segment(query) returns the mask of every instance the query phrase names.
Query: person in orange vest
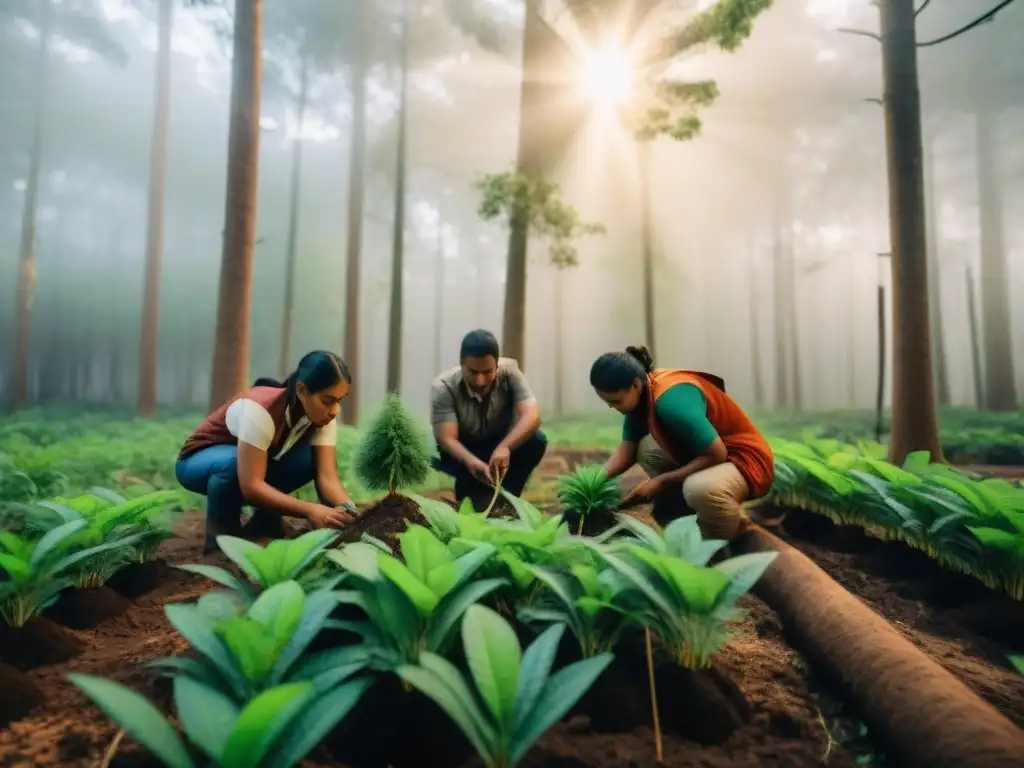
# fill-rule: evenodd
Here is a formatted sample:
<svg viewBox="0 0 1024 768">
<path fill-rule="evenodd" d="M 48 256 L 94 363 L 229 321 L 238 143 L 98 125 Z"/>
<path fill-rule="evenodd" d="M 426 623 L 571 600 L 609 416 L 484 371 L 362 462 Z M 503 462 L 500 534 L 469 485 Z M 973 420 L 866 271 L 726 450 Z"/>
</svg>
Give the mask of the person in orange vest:
<svg viewBox="0 0 1024 768">
<path fill-rule="evenodd" d="M 343 360 L 333 352 L 315 351 L 305 355 L 283 383 L 271 378 L 258 378 L 252 386 L 209 414 L 184 442 L 174 468 L 179 483 L 188 490 L 208 497 L 204 553 L 216 551 L 216 536 L 223 534 L 255 539 L 281 538 L 286 535 L 282 515 L 306 519 L 313 528 L 340 528 L 353 521 L 357 509 L 339 480 L 336 461 L 337 416 L 351 385 L 352 376 Z M 289 495 L 310 483 L 315 483 L 319 503 L 301 500 Z M 240 520 L 244 505 L 255 507 L 252 519 L 243 527 Z"/>
<path fill-rule="evenodd" d="M 774 480 L 774 459 L 766 440 L 740 406 L 726 393 L 723 379 L 708 373 L 678 369 L 654 369 L 650 352 L 644 347 L 630 347 L 624 352 L 605 353 L 593 363 L 589 381 L 604 402 L 624 415 L 621 443 L 604 467 L 607 478 L 617 478 L 637 463 L 649 477 L 627 495 L 621 506 L 626 507 L 653 500 L 655 520 L 662 525 L 690 510 L 696 514 L 704 537 L 731 540 L 750 526 L 741 504 L 768 494 Z"/>
</svg>

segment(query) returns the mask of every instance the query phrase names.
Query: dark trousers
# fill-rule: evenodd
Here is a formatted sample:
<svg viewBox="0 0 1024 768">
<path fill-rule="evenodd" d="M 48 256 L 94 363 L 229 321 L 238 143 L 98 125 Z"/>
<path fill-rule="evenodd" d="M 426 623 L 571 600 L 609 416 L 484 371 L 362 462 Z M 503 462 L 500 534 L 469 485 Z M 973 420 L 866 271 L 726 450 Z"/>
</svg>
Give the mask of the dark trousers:
<svg viewBox="0 0 1024 768">
<path fill-rule="evenodd" d="M 515 496 L 520 496 L 532 473 L 540 463 L 547 449 L 547 437 L 539 430 L 524 443 L 511 451 L 508 471 L 502 480 L 502 488 Z M 462 463 L 438 446 L 440 456 L 434 459 L 433 465 L 436 470 L 452 476 L 455 480 L 455 494 L 459 501 L 468 497 L 473 499 L 491 492 L 487 485 L 476 478 Z M 467 450 L 482 461 L 488 462 L 491 455 L 506 435 L 500 435 L 493 438 L 482 440 L 468 440 L 460 438 L 460 441 Z"/>
<path fill-rule="evenodd" d="M 241 519 L 242 509 L 247 503 L 239 484 L 237 467 L 238 445 L 215 445 L 201 450 L 176 462 L 175 471 L 178 482 L 188 490 L 207 497 L 207 520 L 204 551 L 216 550 L 216 535 L 238 535 L 242 532 Z M 283 493 L 291 494 L 315 479 L 312 446 L 305 440 L 295 445 L 279 460 L 269 459 L 265 478 L 267 483 Z"/>
</svg>

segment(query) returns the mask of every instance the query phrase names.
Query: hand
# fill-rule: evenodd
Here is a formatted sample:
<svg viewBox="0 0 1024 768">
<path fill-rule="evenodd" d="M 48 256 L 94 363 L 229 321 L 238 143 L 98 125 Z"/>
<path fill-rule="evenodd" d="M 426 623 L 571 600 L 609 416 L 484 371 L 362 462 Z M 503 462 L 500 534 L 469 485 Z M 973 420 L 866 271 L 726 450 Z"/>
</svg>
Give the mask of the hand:
<svg viewBox="0 0 1024 768">
<path fill-rule="evenodd" d="M 499 478 L 504 476 L 508 469 L 510 461 L 510 449 L 500 444 L 491 454 L 489 462 L 489 467 L 492 477 Z"/>
<path fill-rule="evenodd" d="M 488 484 L 493 485 L 493 481 L 491 473 L 491 469 L 489 465 L 476 457 L 471 457 L 465 465 L 471 474 L 482 480 L 485 480 Z"/>
<path fill-rule="evenodd" d="M 350 523 L 354 522 L 354 517 L 342 509 L 338 509 L 318 504 L 307 514 L 307 518 L 313 528 L 317 529 L 326 528 L 341 528 Z"/>
<path fill-rule="evenodd" d="M 624 508 L 637 505 L 650 500 L 664 489 L 664 482 L 659 475 L 645 481 L 629 492 L 620 505 Z"/>
</svg>

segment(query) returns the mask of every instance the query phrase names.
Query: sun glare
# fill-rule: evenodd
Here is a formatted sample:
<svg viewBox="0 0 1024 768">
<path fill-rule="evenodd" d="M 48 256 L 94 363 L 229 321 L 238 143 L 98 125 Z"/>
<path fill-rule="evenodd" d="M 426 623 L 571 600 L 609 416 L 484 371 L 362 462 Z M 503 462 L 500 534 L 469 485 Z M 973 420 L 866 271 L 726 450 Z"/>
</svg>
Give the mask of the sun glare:
<svg viewBox="0 0 1024 768">
<path fill-rule="evenodd" d="M 591 52 L 585 56 L 582 71 L 581 85 L 587 97 L 599 104 L 618 105 L 627 100 L 631 94 L 634 76 L 633 67 L 627 56 L 617 50 L 603 49 Z"/>
</svg>

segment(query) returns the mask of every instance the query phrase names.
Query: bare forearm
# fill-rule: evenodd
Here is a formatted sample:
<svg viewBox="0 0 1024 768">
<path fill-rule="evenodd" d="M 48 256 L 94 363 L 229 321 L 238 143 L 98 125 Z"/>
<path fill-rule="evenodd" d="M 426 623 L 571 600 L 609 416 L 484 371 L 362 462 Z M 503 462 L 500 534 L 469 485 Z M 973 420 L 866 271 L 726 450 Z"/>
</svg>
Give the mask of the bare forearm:
<svg viewBox="0 0 1024 768">
<path fill-rule="evenodd" d="M 446 438 L 438 440 L 441 450 L 447 453 L 464 465 L 471 459 L 476 457 L 456 438 Z"/>
<path fill-rule="evenodd" d="M 622 443 L 616 450 L 606 463 L 604 467 L 604 474 L 609 479 L 613 479 L 621 475 L 630 469 L 635 462 L 635 449 L 632 444 L 626 443 Z"/>
<path fill-rule="evenodd" d="M 278 490 L 264 481 L 264 482 L 255 483 L 247 489 L 243 489 L 244 496 L 248 502 L 258 507 L 274 511 L 286 516 L 302 518 L 307 518 L 310 512 L 315 506 L 314 504 L 295 498 Z"/>
<path fill-rule="evenodd" d="M 337 507 L 351 502 L 351 498 L 345 490 L 336 476 L 333 476 L 316 481 L 316 486 L 319 497 L 328 505 L 333 507 Z"/>
<path fill-rule="evenodd" d="M 539 416 L 533 415 L 520 418 L 500 444 L 511 451 L 517 448 L 524 443 L 535 434 L 541 423 Z"/>
</svg>

